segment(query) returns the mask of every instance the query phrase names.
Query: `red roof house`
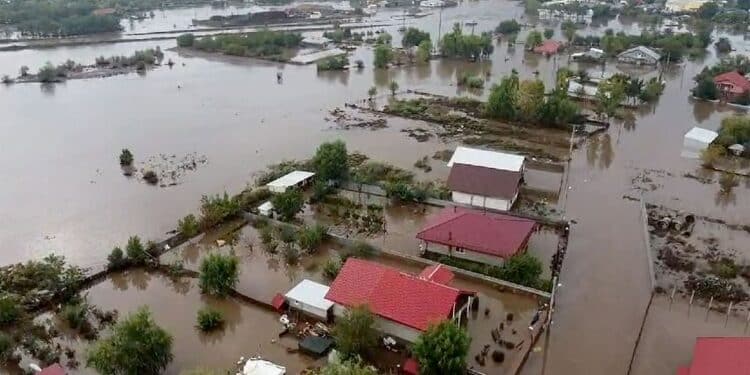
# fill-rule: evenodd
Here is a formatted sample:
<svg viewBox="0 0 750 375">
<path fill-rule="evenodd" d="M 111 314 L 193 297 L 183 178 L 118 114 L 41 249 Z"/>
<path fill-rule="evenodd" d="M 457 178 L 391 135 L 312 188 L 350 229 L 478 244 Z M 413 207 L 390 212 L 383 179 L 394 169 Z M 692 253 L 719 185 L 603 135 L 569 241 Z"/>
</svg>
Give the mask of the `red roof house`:
<svg viewBox="0 0 750 375">
<path fill-rule="evenodd" d="M 454 273 L 441 264 L 437 264 L 426 267 L 418 276 L 423 279 L 433 281 L 442 284 L 448 284 L 455 277 Z"/>
<path fill-rule="evenodd" d="M 377 316 L 379 329 L 387 334 L 412 342 L 432 324 L 453 318 L 454 311 L 460 311 L 459 298 L 462 292 L 455 288 L 439 282 L 402 272 L 400 270 L 369 261 L 349 257 L 324 298 L 335 303 L 334 308 L 334 315 L 340 318 L 348 308 L 365 305 Z M 438 268 L 432 270 L 439 280 L 445 280 L 445 273 Z"/>
<path fill-rule="evenodd" d="M 455 207 L 448 207 L 429 220 L 428 224 L 415 236 L 423 241 L 423 250 L 467 259 L 483 263 L 496 264 L 502 264 L 504 260 L 525 251 L 531 235 L 538 225 L 535 221 L 519 217 Z"/>
<path fill-rule="evenodd" d="M 732 71 L 714 76 L 714 82 L 717 88 L 722 94 L 725 97 L 732 99 L 736 98 L 749 92 L 750 90 L 750 81 L 737 71 Z"/>
<path fill-rule="evenodd" d="M 545 40 L 541 45 L 534 47 L 533 52 L 547 56 L 554 55 L 552 54 L 557 54 L 561 47 L 562 47 L 562 43 L 552 40 Z"/>
<path fill-rule="evenodd" d="M 692 362 L 689 366 L 679 368 L 676 375 L 745 375 L 750 374 L 750 337 L 699 337 L 695 344 Z"/>
<path fill-rule="evenodd" d="M 66 373 L 63 367 L 59 364 L 54 364 L 52 365 L 47 367 L 43 369 L 42 370 L 38 375 L 66 375 Z"/>
</svg>

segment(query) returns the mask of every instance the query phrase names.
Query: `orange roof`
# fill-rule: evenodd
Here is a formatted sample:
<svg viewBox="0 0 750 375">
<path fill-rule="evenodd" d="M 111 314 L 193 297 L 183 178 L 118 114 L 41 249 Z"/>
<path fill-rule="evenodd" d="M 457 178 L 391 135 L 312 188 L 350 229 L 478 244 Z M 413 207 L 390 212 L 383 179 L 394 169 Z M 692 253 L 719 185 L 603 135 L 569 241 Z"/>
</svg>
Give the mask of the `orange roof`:
<svg viewBox="0 0 750 375">
<path fill-rule="evenodd" d="M 729 83 L 735 86 L 739 87 L 744 90 L 750 90 L 750 82 L 742 75 L 736 71 L 731 71 L 715 76 L 714 79 L 714 83 Z"/>
</svg>

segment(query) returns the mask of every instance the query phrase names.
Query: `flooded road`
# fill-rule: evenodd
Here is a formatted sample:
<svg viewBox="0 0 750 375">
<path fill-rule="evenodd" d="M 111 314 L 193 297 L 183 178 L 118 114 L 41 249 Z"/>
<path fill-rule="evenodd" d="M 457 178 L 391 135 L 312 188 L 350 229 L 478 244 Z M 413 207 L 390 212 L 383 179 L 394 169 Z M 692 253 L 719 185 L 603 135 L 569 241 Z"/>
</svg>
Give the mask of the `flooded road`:
<svg viewBox="0 0 750 375">
<path fill-rule="evenodd" d="M 70 81 L 50 87 L 33 84 L 0 86 L 0 153 L 0 208 L 0 264 L 33 259 L 55 251 L 84 266 L 102 264 L 110 249 L 136 233 L 147 239 L 161 239 L 184 214 L 197 211 L 200 195 L 238 191 L 253 181 L 253 174 L 282 159 L 308 158 L 320 142 L 342 138 L 351 149 L 410 170 L 420 157 L 454 146 L 434 139 L 421 143 L 401 133 L 411 122 L 389 118 L 388 128 L 375 131 L 364 129 L 340 130 L 325 119 L 331 109 L 364 98 L 370 86 L 378 87 L 378 101 L 387 101 L 387 85 L 394 79 L 402 89 L 416 89 L 444 95 L 468 94 L 455 87 L 456 77 L 465 72 L 491 72 L 492 82 L 515 68 L 524 80 L 537 73 L 550 86 L 556 69 L 568 63 L 565 57 L 544 59 L 498 43 L 490 61 L 473 64 L 449 60 L 434 61 L 427 66 L 379 70 L 371 70 L 372 50 L 359 48 L 350 59 L 362 59 L 368 66 L 362 71 L 317 73 L 314 66 L 293 66 L 238 59 L 214 58 L 189 58 L 166 50 L 166 56 L 177 63 L 174 68 L 161 67 L 142 76 L 134 74 L 104 79 Z M 547 350 L 532 353 L 526 374 L 625 374 L 650 292 L 639 204 L 621 197 L 644 193 L 645 200 L 733 222 L 750 221 L 750 184 L 740 184 L 734 191 L 734 200 L 717 202 L 718 183 L 704 184 L 681 176 L 698 168 L 698 162 L 680 158 L 683 134 L 695 124 L 713 130 L 731 110 L 717 110 L 714 103 L 694 103 L 687 98 L 694 74 L 715 58 L 711 54 L 703 61 L 686 64 L 666 73 L 667 88 L 657 107 L 638 112 L 634 123 L 618 123 L 573 152 L 565 204 L 567 218 L 575 220 L 563 269 L 559 302 Z M 158 154 L 179 155 L 195 152 L 206 156 L 209 164 L 186 176 L 179 185 L 161 189 L 123 176 L 116 160 L 121 148 L 133 150 L 137 163 Z M 0 53 L 0 74 L 14 74 L 22 64 L 35 70 L 46 62 L 61 63 L 67 59 L 88 63 L 100 55 L 128 55 L 135 50 L 160 46 L 164 50 L 175 46 L 173 41 L 153 41 Z M 504 1 L 469 1 L 443 11 L 443 34 L 455 20 L 476 19 L 476 31 L 493 29 L 501 19 L 520 18 L 523 12 L 517 3 Z M 169 285 L 162 285 L 143 297 L 137 287 L 113 294 L 115 280 L 91 291 L 95 302 L 132 311 L 134 300 L 167 298 Z M 255 349 L 243 349 L 242 333 L 258 323 L 246 323 L 233 340 L 222 340 L 220 345 L 235 348 L 208 364 L 224 365 Z M 176 320 L 173 332 L 184 331 L 191 350 L 202 342 L 191 329 L 194 313 L 182 321 Z M 429 31 L 437 38 L 438 13 L 407 23 Z M 135 27 L 132 32 L 159 31 L 179 22 L 158 18 L 159 25 Z M 444 178 L 447 168 L 435 167 L 431 173 L 417 175 L 425 179 Z M 636 183 L 632 180 L 646 172 L 655 185 Z M 198 308 L 200 296 L 189 291 L 191 307 Z M 400 11 L 381 11 L 375 18 L 388 19 Z M 662 374 L 645 365 L 636 374 Z M 276 71 L 283 71 L 284 83 L 276 84 Z M 550 177 L 541 174 L 536 180 L 546 186 Z M 612 25 L 635 32 L 633 23 L 622 27 L 615 21 Z M 270 317 L 254 317 L 241 320 L 262 322 Z M 260 267 L 265 267 L 262 259 L 248 258 Z M 155 312 L 160 323 L 169 312 Z M 254 292 L 276 292 L 259 286 Z M 179 368 L 189 368 L 192 362 L 181 363 Z M 179 19 L 193 17 L 188 10 Z M 150 284 L 163 284 L 157 277 Z"/>
</svg>

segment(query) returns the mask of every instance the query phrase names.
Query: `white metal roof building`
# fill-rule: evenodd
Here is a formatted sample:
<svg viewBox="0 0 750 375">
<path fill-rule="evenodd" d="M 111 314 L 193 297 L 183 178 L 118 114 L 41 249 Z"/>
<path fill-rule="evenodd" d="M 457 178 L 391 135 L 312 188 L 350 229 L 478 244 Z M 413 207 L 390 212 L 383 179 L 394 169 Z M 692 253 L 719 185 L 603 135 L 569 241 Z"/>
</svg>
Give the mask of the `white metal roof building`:
<svg viewBox="0 0 750 375">
<path fill-rule="evenodd" d="M 304 279 L 292 289 L 286 293 L 285 297 L 288 302 L 290 307 L 296 309 L 313 316 L 324 320 L 328 320 L 328 314 L 334 303 L 325 298 L 330 288 L 327 286 L 310 280 Z"/>
<path fill-rule="evenodd" d="M 286 375 L 286 368 L 282 366 L 277 365 L 269 361 L 264 360 L 260 359 L 249 359 L 245 364 L 241 373 L 237 375 Z"/>
<path fill-rule="evenodd" d="M 702 128 L 694 127 L 684 135 L 682 157 L 691 158 L 699 158 L 702 151 L 709 147 L 709 146 L 718 136 L 717 132 Z"/>
<path fill-rule="evenodd" d="M 266 185 L 271 192 L 278 193 L 282 193 L 291 187 L 300 186 L 305 184 L 310 178 L 314 176 L 314 173 L 305 171 L 294 171 L 271 182 Z"/>
<path fill-rule="evenodd" d="M 522 172 L 525 160 L 525 157 L 518 155 L 500 152 L 476 149 L 458 146 L 447 165 L 451 167 L 455 164 L 463 164 L 502 170 Z"/>
</svg>

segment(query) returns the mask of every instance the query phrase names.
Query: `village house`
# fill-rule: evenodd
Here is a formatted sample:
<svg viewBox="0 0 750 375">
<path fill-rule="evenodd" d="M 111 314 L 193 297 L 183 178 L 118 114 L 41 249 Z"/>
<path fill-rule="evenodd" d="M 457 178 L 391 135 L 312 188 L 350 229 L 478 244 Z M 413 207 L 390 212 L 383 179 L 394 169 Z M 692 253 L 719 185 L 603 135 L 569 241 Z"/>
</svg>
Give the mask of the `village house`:
<svg viewBox="0 0 750 375">
<path fill-rule="evenodd" d="M 284 295 L 284 299 L 287 304 L 290 311 L 300 313 L 313 318 L 323 321 L 330 321 L 332 318 L 332 309 L 333 303 L 325 298 L 330 288 L 327 286 L 310 280 L 304 279 Z"/>
<path fill-rule="evenodd" d="M 750 337 L 698 337 L 694 349 L 692 362 L 687 366 L 680 367 L 675 375 L 745 375 L 750 373 Z"/>
<path fill-rule="evenodd" d="M 541 54 L 545 56 L 550 56 L 558 53 L 562 46 L 562 43 L 557 41 L 551 40 L 546 40 L 540 45 L 533 48 L 533 52 L 536 53 Z"/>
<path fill-rule="evenodd" d="M 474 299 L 475 293 L 461 290 L 448 285 L 454 276 L 452 272 L 441 265 L 429 266 L 417 276 L 373 262 L 349 257 L 324 298 L 334 302 L 333 311 L 336 318 L 343 317 L 348 309 L 366 305 L 376 317 L 376 327 L 381 333 L 410 343 L 415 341 L 429 326 L 447 320 L 461 320 L 461 314 L 465 313 Z"/>
<path fill-rule="evenodd" d="M 525 157 L 517 155 L 462 147 L 458 147 L 447 165 L 452 168 L 448 178 L 447 184 L 452 193 L 452 200 L 457 203 L 490 209 L 506 211 L 510 210 L 518 196 L 519 189 L 523 179 L 523 173 L 525 166 Z"/>
<path fill-rule="evenodd" d="M 448 207 L 429 220 L 427 225 L 415 236 L 421 240 L 420 251 L 465 259 L 480 263 L 501 266 L 508 258 L 523 253 L 527 250 L 529 240 L 538 223 L 532 220 L 506 215 L 453 207 Z"/>
<path fill-rule="evenodd" d="M 644 46 L 637 46 L 624 51 L 617 55 L 617 61 L 620 63 L 642 65 L 657 65 L 661 58 L 661 55 L 653 50 Z"/>
<path fill-rule="evenodd" d="M 737 71 L 732 71 L 714 76 L 714 83 L 722 99 L 728 101 L 733 101 L 749 93 L 750 91 L 750 81 Z"/>
<path fill-rule="evenodd" d="M 272 193 L 284 193 L 287 189 L 296 187 L 298 188 L 307 185 L 312 179 L 315 173 L 295 170 L 267 184 L 266 186 Z"/>
</svg>

